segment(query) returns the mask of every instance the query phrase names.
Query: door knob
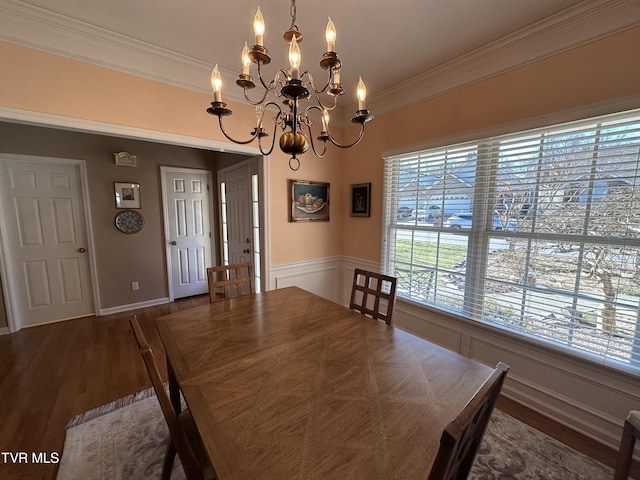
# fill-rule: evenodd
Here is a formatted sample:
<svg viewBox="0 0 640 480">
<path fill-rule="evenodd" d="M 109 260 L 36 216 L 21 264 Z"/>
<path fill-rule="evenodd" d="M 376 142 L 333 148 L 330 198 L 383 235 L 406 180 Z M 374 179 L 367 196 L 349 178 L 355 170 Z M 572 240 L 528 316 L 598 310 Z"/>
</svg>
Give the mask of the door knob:
<svg viewBox="0 0 640 480">
<path fill-rule="evenodd" d="M 87 252 L 86 251 L 86 249 L 84 248 L 80 248 L 79 247 L 78 252 L 83 253 Z"/>
<path fill-rule="evenodd" d="M 174 246 L 178 244 L 177 243 L 176 241 L 171 241 L 170 244 Z"/>
</svg>

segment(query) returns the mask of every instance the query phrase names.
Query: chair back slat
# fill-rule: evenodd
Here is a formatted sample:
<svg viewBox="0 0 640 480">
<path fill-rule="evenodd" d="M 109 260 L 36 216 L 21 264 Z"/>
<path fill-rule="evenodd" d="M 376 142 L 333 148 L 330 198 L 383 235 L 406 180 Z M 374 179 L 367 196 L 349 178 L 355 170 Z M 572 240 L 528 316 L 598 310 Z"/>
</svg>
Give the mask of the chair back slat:
<svg viewBox="0 0 640 480">
<path fill-rule="evenodd" d="M 366 316 L 384 321 L 389 325 L 391 324 L 396 292 L 396 278 L 390 276 L 361 269 L 355 269 L 349 308 L 350 308 Z M 369 299 L 373 296 L 373 300 Z"/>
<path fill-rule="evenodd" d="M 209 290 L 210 301 L 211 303 L 232 298 L 236 296 L 247 295 L 255 292 L 255 282 L 254 267 L 250 262 L 211 267 L 207 268 L 207 275 Z"/>
<path fill-rule="evenodd" d="M 478 390 L 456 418 L 452 420 L 445 428 L 442 434 L 439 449 L 429 475 L 428 480 L 451 480 L 466 479 L 470 471 L 477 452 L 505 378 L 510 367 L 500 361 L 491 375 Z"/>
<path fill-rule="evenodd" d="M 640 439 L 640 410 L 631 410 L 625 420 L 613 479 L 616 480 L 627 480 L 631 470 L 636 440 Z"/>
</svg>

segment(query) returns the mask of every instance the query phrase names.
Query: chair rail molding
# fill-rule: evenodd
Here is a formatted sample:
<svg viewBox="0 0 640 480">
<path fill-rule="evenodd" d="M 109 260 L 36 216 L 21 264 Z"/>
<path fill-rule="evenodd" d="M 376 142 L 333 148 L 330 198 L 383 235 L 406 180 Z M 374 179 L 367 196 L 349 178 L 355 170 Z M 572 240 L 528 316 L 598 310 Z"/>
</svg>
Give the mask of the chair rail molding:
<svg viewBox="0 0 640 480">
<path fill-rule="evenodd" d="M 269 283 L 272 288 L 277 289 L 292 286 L 297 286 L 304 289 L 335 302 L 340 304 L 340 294 L 342 287 L 338 273 L 343 258 L 338 256 L 277 265 L 271 265 L 269 273 Z"/>
</svg>

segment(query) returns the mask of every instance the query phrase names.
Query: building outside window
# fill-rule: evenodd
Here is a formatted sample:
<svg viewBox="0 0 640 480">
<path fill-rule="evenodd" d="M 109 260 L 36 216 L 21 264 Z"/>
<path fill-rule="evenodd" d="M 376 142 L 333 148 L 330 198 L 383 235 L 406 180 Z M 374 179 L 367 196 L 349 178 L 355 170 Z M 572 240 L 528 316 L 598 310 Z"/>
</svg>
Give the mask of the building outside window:
<svg viewBox="0 0 640 480">
<path fill-rule="evenodd" d="M 477 321 L 625 370 L 640 372 L 640 110 L 385 158 L 385 203 L 383 259 L 386 272 L 398 277 L 398 296 Z M 419 212 L 439 212 L 429 216 Z"/>
</svg>

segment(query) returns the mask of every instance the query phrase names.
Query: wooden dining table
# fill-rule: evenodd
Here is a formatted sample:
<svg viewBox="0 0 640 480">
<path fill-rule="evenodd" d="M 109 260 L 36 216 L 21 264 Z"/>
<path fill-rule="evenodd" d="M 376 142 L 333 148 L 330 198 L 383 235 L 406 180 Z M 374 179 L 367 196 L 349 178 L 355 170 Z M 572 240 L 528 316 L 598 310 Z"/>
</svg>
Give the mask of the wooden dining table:
<svg viewBox="0 0 640 480">
<path fill-rule="evenodd" d="M 190 410 L 207 452 L 220 480 L 287 479 L 309 480 L 320 479 L 426 479 L 437 451 L 443 428 L 463 407 L 492 372 L 492 368 L 382 322 L 364 317 L 346 308 L 295 286 L 240 297 L 170 314 L 157 319 L 156 324 L 166 351 L 173 408 L 180 409 L 179 390 Z"/>
</svg>

